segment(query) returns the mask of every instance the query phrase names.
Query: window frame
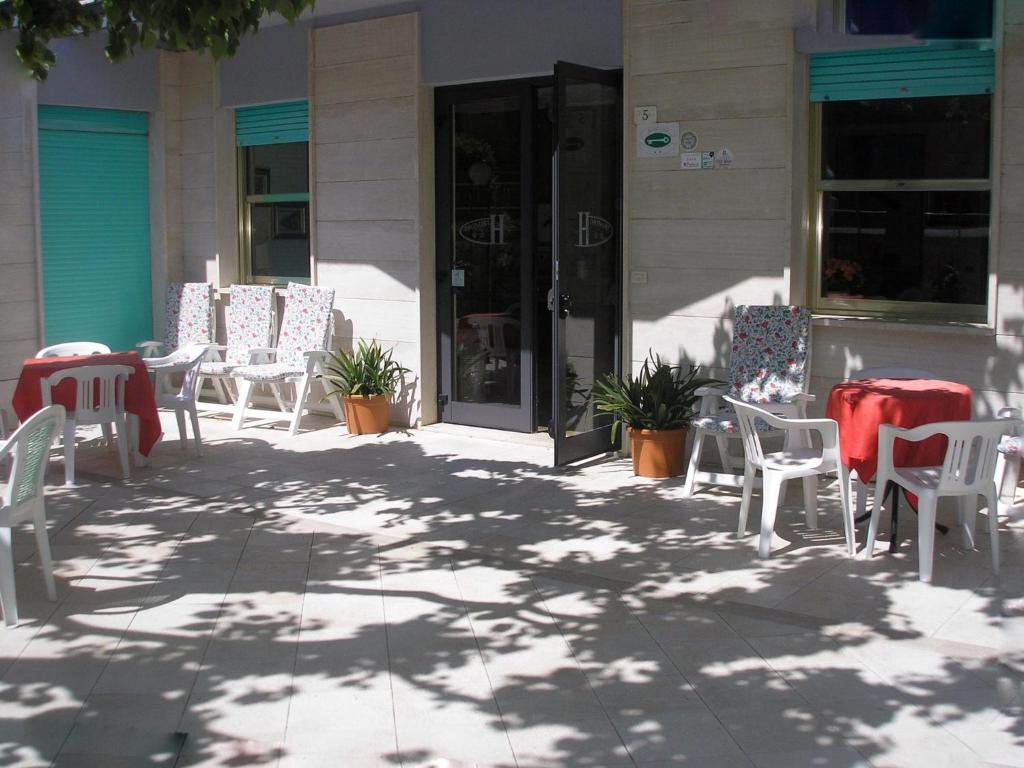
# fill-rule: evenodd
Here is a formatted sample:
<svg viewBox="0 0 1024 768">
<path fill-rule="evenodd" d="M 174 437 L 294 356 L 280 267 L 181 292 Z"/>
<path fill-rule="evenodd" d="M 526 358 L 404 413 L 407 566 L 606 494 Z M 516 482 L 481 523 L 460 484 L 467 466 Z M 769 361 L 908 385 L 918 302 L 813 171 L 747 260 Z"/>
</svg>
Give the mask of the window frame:
<svg viewBox="0 0 1024 768">
<path fill-rule="evenodd" d="M 311 174 L 307 176 L 307 193 L 285 193 L 254 195 L 247 195 L 247 150 L 254 146 L 273 146 L 264 144 L 258 145 L 236 146 L 237 188 L 239 232 L 239 272 L 242 283 L 269 285 L 284 287 L 290 282 L 313 284 L 313 248 L 312 233 L 313 229 L 311 195 L 308 189 L 312 184 Z M 253 275 L 252 268 L 251 236 L 252 232 L 251 217 L 251 206 L 258 204 L 290 202 L 305 202 L 307 206 L 307 219 L 309 250 L 309 276 Z M 311 144 L 307 139 L 307 168 L 311 167 Z"/>
<path fill-rule="evenodd" d="M 988 175 L 987 179 L 872 179 L 838 180 L 822 178 L 823 124 L 823 102 L 810 103 L 810 204 L 809 229 L 811 259 L 809 280 L 810 304 L 816 314 L 835 316 L 860 316 L 880 319 L 988 323 L 989 309 L 994 298 L 991 279 L 988 284 L 986 304 L 955 304 L 940 302 L 915 302 L 873 299 L 831 298 L 823 295 L 824 195 L 832 191 L 868 192 L 877 191 L 950 191 L 987 191 L 989 195 L 989 210 L 987 268 L 989 275 L 993 274 L 994 238 L 997 211 L 993 204 L 994 190 L 996 103 L 994 96 L 990 94 L 989 153 Z"/>
</svg>

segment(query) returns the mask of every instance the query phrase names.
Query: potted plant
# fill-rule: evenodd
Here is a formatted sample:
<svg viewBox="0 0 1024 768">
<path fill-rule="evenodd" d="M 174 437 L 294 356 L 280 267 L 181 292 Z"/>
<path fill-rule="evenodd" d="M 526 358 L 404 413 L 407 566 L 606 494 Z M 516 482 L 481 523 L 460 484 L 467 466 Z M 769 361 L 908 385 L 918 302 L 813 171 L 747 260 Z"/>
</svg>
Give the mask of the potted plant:
<svg viewBox="0 0 1024 768">
<path fill-rule="evenodd" d="M 319 377 L 333 387 L 322 398 L 341 397 L 349 433 L 354 434 L 380 433 L 386 431 L 389 421 L 389 396 L 395 389 L 403 375 L 410 371 L 392 359 L 393 351 L 389 349 L 385 352 L 376 340 L 368 344 L 361 339 L 355 352 L 339 350 L 329 355 L 324 366 L 324 373 Z"/>
<path fill-rule="evenodd" d="M 649 355 L 638 374 L 620 379 L 610 374 L 594 383 L 592 396 L 597 411 L 612 413 L 615 418 L 612 428 L 612 441 L 617 437 L 619 423 L 624 423 L 630 436 L 634 473 L 639 476 L 660 478 L 681 475 L 683 471 L 683 451 L 688 424 L 695 414 L 697 404 L 700 399 L 696 392 L 699 388 L 720 382 L 699 376 L 699 367 L 692 367 L 685 375 L 679 366 L 671 366 L 657 355 Z"/>
</svg>

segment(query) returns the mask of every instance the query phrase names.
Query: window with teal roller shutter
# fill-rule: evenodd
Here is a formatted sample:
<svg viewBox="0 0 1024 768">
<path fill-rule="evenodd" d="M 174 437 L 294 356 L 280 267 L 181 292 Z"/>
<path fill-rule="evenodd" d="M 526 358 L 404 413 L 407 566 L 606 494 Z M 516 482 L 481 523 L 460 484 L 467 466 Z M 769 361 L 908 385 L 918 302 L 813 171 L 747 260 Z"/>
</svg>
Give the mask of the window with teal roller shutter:
<svg viewBox="0 0 1024 768">
<path fill-rule="evenodd" d="M 147 117 L 146 113 L 53 106 L 38 107 L 40 214 L 45 345 L 74 340 L 100 341 L 115 349 L 133 349 L 136 342 L 152 337 Z"/>
<path fill-rule="evenodd" d="M 255 106 L 236 109 L 236 142 L 239 147 L 301 142 L 308 141 L 309 131 L 308 126 L 309 120 L 308 101 L 298 101 Z"/>
</svg>

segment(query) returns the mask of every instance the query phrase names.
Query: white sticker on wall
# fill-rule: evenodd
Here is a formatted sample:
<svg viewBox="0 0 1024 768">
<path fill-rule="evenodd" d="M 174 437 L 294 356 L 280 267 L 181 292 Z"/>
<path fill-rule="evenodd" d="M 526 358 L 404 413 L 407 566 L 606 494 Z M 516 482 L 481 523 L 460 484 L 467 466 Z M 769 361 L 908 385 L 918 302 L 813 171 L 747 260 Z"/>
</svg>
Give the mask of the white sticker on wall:
<svg viewBox="0 0 1024 768">
<path fill-rule="evenodd" d="M 701 167 L 704 169 L 713 169 L 715 166 L 715 151 L 705 151 L 701 153 Z"/>
<path fill-rule="evenodd" d="M 730 149 L 725 148 L 718 151 L 717 159 L 718 165 L 723 168 L 727 168 L 732 167 L 733 157 Z"/>
<path fill-rule="evenodd" d="M 701 169 L 701 156 L 699 152 L 683 152 L 681 155 L 681 168 L 690 170 L 695 169 Z"/>
</svg>

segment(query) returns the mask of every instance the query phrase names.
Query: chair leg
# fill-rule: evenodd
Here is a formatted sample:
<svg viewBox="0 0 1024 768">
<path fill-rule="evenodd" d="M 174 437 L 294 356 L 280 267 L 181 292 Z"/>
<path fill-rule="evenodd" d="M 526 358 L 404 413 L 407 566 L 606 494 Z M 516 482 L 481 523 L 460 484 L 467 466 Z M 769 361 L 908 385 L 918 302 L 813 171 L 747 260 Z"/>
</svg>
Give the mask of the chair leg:
<svg viewBox="0 0 1024 768">
<path fill-rule="evenodd" d="M 126 419 L 122 414 L 116 424 L 116 429 L 117 445 L 122 471 L 122 476 L 125 480 L 130 478 L 129 447 L 129 442 L 126 425 Z"/>
<path fill-rule="evenodd" d="M 999 537 L 998 530 L 998 504 L 999 492 L 995 485 L 986 496 L 986 501 L 988 505 L 988 515 L 990 543 L 993 573 L 998 574 L 1000 565 Z"/>
<path fill-rule="evenodd" d="M 729 454 L 728 445 L 728 439 L 717 435 L 715 439 L 722 467 L 724 473 L 730 473 L 734 471 L 732 460 Z"/>
<path fill-rule="evenodd" d="M 305 409 L 305 404 L 310 386 L 310 375 L 304 375 L 295 385 L 295 399 L 294 408 L 289 433 L 292 437 L 297 434 L 303 413 Z"/>
<path fill-rule="evenodd" d="M 195 404 L 194 402 L 188 404 L 188 408 L 192 426 L 196 453 L 197 456 L 202 456 L 202 444 L 199 420 Z"/>
<path fill-rule="evenodd" d="M 249 401 L 251 394 L 253 383 L 245 379 L 237 379 L 238 391 L 238 395 L 233 422 L 233 429 L 240 430 L 243 425 L 245 411 Z"/>
<path fill-rule="evenodd" d="M 766 559 L 770 556 L 771 546 L 778 506 L 780 493 L 783 483 L 778 475 L 773 472 L 764 472 L 762 483 L 762 506 L 761 529 L 758 552 L 760 558 Z"/>
<path fill-rule="evenodd" d="M 919 579 L 923 582 L 931 582 L 933 569 L 935 532 L 936 508 L 937 498 L 930 494 L 919 496 L 918 505 L 918 538 L 919 560 Z"/>
<path fill-rule="evenodd" d="M 102 431 L 104 436 L 105 444 L 107 448 L 113 448 L 113 436 L 111 426 L 110 424 L 102 424 Z"/>
<path fill-rule="evenodd" d="M 752 464 L 745 462 L 745 470 L 741 504 L 740 508 L 737 535 L 743 538 L 747 532 L 747 525 L 756 469 Z"/>
<path fill-rule="evenodd" d="M 958 498 L 958 510 L 957 514 L 958 522 L 962 530 L 964 548 L 970 550 L 975 549 L 975 534 L 976 506 L 977 498 L 970 496 L 962 496 Z"/>
<path fill-rule="evenodd" d="M 64 430 L 64 447 L 65 469 L 65 485 L 72 486 L 75 484 L 75 447 L 76 425 L 73 419 L 69 419 L 65 421 Z"/>
<path fill-rule="evenodd" d="M 838 469 L 841 512 L 843 519 L 845 537 L 849 556 L 854 557 L 856 553 L 856 532 L 854 515 L 851 503 L 851 485 L 848 470 L 841 463 Z"/>
<path fill-rule="evenodd" d="M 860 480 L 854 471 L 854 484 L 856 491 L 856 518 L 861 518 L 867 511 L 867 500 L 869 489 L 867 484 Z"/>
<path fill-rule="evenodd" d="M 178 426 L 179 434 L 179 447 L 183 450 L 187 448 L 187 436 L 185 414 L 184 410 L 181 408 L 175 408 L 175 415 Z"/>
<path fill-rule="evenodd" d="M 12 531 L 10 527 L 1 527 L 0 532 L 0 601 L 2 605 L 5 623 L 9 627 L 17 626 L 19 620 L 17 606 L 15 583 L 15 578 L 11 540 Z"/>
<path fill-rule="evenodd" d="M 805 517 L 808 528 L 813 530 L 817 528 L 817 489 L 818 491 L 817 475 L 812 475 L 802 478 L 804 501 Z"/>
<path fill-rule="evenodd" d="M 865 556 L 868 558 L 872 557 L 877 535 L 879 522 L 882 512 L 886 489 L 888 482 L 888 476 L 880 472 L 876 477 L 874 503 L 871 515 L 865 552 Z M 898 493 L 900 489 L 896 488 L 894 493 Z"/>
<path fill-rule="evenodd" d="M 705 437 L 705 433 L 700 430 L 695 430 L 692 446 L 683 489 L 683 493 L 684 497 L 690 497 L 694 491 L 696 480 L 703 444 Z"/>
<path fill-rule="evenodd" d="M 287 401 L 282 393 L 280 385 L 276 383 L 270 384 L 270 388 L 280 411 L 284 413 L 288 413 L 291 410 Z"/>
<path fill-rule="evenodd" d="M 40 502 L 33 520 L 38 550 L 48 596 L 51 601 L 56 600 L 56 589 L 54 580 L 52 559 L 45 522 L 45 512 Z"/>
</svg>

